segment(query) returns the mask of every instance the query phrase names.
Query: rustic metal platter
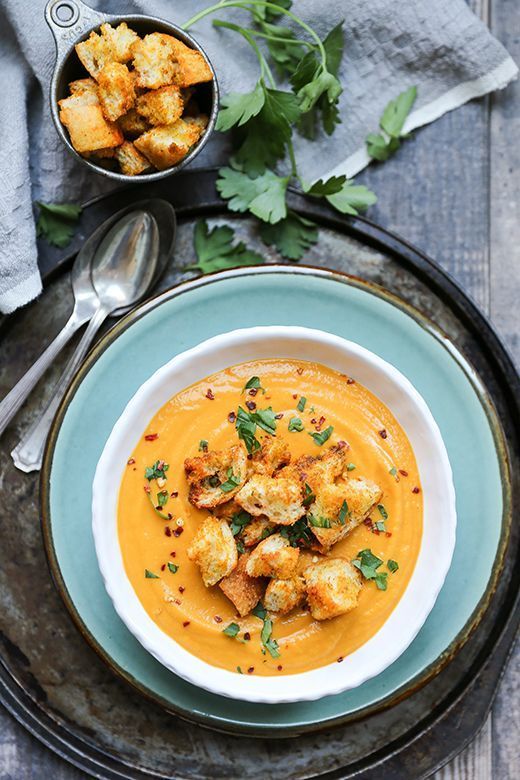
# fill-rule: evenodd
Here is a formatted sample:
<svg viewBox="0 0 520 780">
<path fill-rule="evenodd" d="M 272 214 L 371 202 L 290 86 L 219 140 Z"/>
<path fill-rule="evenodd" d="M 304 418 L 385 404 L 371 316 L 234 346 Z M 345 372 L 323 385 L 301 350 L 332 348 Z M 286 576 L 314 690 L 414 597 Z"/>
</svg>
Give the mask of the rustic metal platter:
<svg viewBox="0 0 520 780">
<path fill-rule="evenodd" d="M 291 776 L 349 775 L 354 771 L 369 772 L 375 761 L 384 760 L 388 777 L 416 777 L 448 758 L 455 747 L 452 739 L 443 739 L 440 755 L 435 740 L 429 740 L 430 749 L 420 748 L 421 736 L 456 716 L 466 729 L 457 733 L 457 746 L 471 737 L 488 705 L 514 624 L 506 625 L 517 589 L 514 538 L 506 550 L 504 568 L 490 606 L 470 640 L 440 675 L 406 701 L 361 723 L 353 723 L 316 737 L 304 736 L 275 743 L 218 735 L 172 719 L 110 676 L 70 626 L 49 584 L 34 523 L 37 515 L 35 481 L 14 472 L 6 455 L 15 443 L 16 436 L 38 411 L 39 397 L 17 419 L 2 442 L 2 477 L 5 503 L 1 510 L 5 542 L 2 553 L 3 601 L 2 630 L 6 637 L 2 657 L 3 697 L 17 716 L 50 745 L 93 774 L 104 777 L 185 776 L 287 776 L 286 751 L 291 750 Z M 499 412 L 514 467 L 519 463 L 515 426 L 518 383 L 508 359 L 484 320 L 449 279 L 412 248 L 364 220 L 339 221 L 312 208 L 312 216 L 323 225 L 320 245 L 309 253 L 308 261 L 320 265 L 334 265 L 391 289 L 430 316 L 471 359 Z M 61 275 L 53 280 L 38 307 L 38 323 L 34 326 L 31 308 L 5 323 L 1 351 L 1 392 L 6 391 L 41 348 L 41 343 L 60 325 L 70 306 L 67 277 Z M 178 176 L 175 194 L 168 193 L 183 218 L 176 264 L 165 284 L 171 284 L 185 277 L 177 267 L 192 260 L 190 216 L 195 212 L 209 214 L 221 208 L 213 193 L 212 174 L 197 174 L 198 182 L 183 202 L 188 180 Z M 125 205 L 128 194 L 118 194 L 94 205 L 86 211 L 85 231 L 115 208 Z M 473 691 L 467 691 L 479 672 L 485 680 L 469 708 L 462 704 Z M 237 232 L 254 242 L 249 222 L 236 221 Z M 64 258 L 46 256 L 47 266 Z"/>
</svg>

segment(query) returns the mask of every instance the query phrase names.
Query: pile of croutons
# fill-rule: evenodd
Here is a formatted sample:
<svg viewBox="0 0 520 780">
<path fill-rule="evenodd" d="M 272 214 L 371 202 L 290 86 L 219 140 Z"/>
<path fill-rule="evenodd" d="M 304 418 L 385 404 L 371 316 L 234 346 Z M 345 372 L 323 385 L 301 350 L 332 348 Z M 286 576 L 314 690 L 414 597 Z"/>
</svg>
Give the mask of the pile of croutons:
<svg viewBox="0 0 520 780">
<path fill-rule="evenodd" d="M 156 169 L 163 170 L 179 163 L 199 140 L 207 127 L 208 117 L 200 112 L 196 99 L 196 85 L 213 80 L 212 72 L 203 55 L 172 36 L 156 32 L 141 37 L 123 22 L 114 28 L 109 24 L 101 24 L 100 33 L 91 32 L 88 39 L 75 45 L 77 55 L 90 76 L 69 83 L 70 96 L 59 101 L 59 118 L 68 131 L 71 143 L 79 154 L 101 164 L 108 159 L 114 159 L 123 175 L 133 176 Z"/>
<path fill-rule="evenodd" d="M 293 462 L 285 442 L 269 436 L 251 457 L 241 443 L 224 451 L 212 451 L 185 461 L 185 471 L 189 487 L 189 499 L 193 505 L 211 512 L 201 523 L 188 549 L 188 557 L 199 566 L 206 587 L 218 585 L 242 617 L 250 613 L 260 599 L 269 612 L 285 614 L 306 602 L 314 619 L 325 620 L 345 613 L 356 607 L 361 586 L 359 571 L 347 559 L 330 555 L 332 547 L 361 523 L 380 500 L 382 492 L 377 484 L 362 477 L 353 477 L 348 473 L 346 458 L 348 447 L 337 445 L 320 457 L 304 456 Z M 300 554 L 303 547 L 312 550 L 313 558 Z"/>
</svg>

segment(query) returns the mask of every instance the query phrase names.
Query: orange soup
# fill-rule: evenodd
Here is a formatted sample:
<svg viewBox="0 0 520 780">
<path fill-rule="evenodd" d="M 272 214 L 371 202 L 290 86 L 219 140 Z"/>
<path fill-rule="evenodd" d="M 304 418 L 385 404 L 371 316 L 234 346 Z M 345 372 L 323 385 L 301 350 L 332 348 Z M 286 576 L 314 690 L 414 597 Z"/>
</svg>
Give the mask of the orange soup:
<svg viewBox="0 0 520 780">
<path fill-rule="evenodd" d="M 214 374 L 173 396 L 149 422 L 128 462 L 120 490 L 118 513 L 119 538 L 126 572 L 144 609 L 161 629 L 194 655 L 213 665 L 240 673 L 265 675 L 294 674 L 344 660 L 379 630 L 403 595 L 412 574 L 419 551 L 422 532 L 422 497 L 417 466 L 410 441 L 390 411 L 381 401 L 358 382 L 318 363 L 274 358 L 241 364 Z M 330 556 L 354 559 L 367 548 L 382 561 L 376 572 L 386 575 L 378 580 L 386 589 L 380 589 L 374 579 L 364 579 L 357 608 L 330 620 L 316 621 L 303 606 L 284 616 L 272 615 L 272 635 L 278 645 L 279 656 L 273 658 L 261 642 L 262 619 L 251 614 L 242 619 L 217 585 L 206 589 L 196 564 L 189 560 L 186 552 L 197 528 L 209 512 L 195 508 L 188 500 L 188 488 L 184 470 L 184 458 L 200 455 L 200 447 L 220 450 L 238 443 L 235 419 L 238 407 L 250 400 L 260 408 L 272 407 L 277 416 L 276 435 L 286 441 L 293 459 L 303 455 L 318 455 L 337 442 L 348 442 L 349 470 L 376 482 L 384 492 L 379 505 L 373 509 L 369 517 L 332 548 Z M 145 478 L 145 471 L 159 461 L 167 462 L 166 482 L 160 481 L 166 503 L 154 510 L 158 486 Z M 259 377 L 262 390 L 243 390 L 252 376 Z M 304 430 L 287 430 L 290 419 L 300 418 Z M 329 439 L 321 445 L 312 434 L 329 430 Z M 317 559 L 312 550 L 302 549 L 300 555 L 307 562 Z M 234 637 L 223 631 L 232 623 L 240 628 Z"/>
</svg>

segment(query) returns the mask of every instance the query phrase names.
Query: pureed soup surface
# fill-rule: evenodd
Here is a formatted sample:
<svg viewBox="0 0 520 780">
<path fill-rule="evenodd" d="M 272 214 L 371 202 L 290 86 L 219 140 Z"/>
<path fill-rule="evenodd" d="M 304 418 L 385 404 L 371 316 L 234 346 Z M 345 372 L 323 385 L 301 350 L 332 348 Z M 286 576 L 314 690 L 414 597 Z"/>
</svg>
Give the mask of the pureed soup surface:
<svg viewBox="0 0 520 780">
<path fill-rule="evenodd" d="M 223 370 L 180 392 L 168 401 L 150 422 L 131 456 L 121 484 L 118 513 L 119 538 L 126 572 L 144 608 L 161 629 L 189 651 L 209 663 L 232 671 L 264 675 L 301 673 L 345 658 L 371 638 L 381 627 L 399 601 L 412 574 L 419 551 L 422 532 L 422 497 L 415 457 L 407 436 L 387 407 L 362 385 L 318 363 L 281 359 L 245 363 Z M 384 518 L 378 508 L 372 509 L 371 524 L 363 523 L 332 548 L 329 556 L 353 559 L 366 547 L 385 562 L 377 571 L 388 572 L 386 590 L 379 590 L 373 580 L 363 580 L 358 606 L 350 612 L 329 620 L 317 621 L 302 607 L 284 616 L 273 615 L 273 636 L 279 644 L 279 659 L 262 652 L 261 638 L 262 620 L 251 614 L 242 619 L 218 587 L 205 588 L 197 565 L 185 554 L 197 527 L 208 512 L 190 505 L 183 464 L 186 457 L 200 456 L 199 443 L 207 440 L 209 449 L 222 449 L 238 443 L 235 424 L 227 418 L 248 400 L 254 400 L 260 410 L 271 405 L 275 413 L 284 415 L 277 422 L 276 435 L 287 441 L 293 460 L 303 454 L 319 455 L 342 439 L 350 445 L 348 461 L 356 466 L 352 473 L 376 481 L 383 491 L 382 503 L 386 532 L 375 533 L 370 529 Z M 170 521 L 157 516 L 143 487 L 150 485 L 154 495 L 159 489 L 155 481 L 147 482 L 143 473 L 159 459 L 169 464 L 166 486 L 170 497 L 162 511 L 173 515 Z M 310 435 L 323 416 L 322 431 L 331 424 L 334 430 L 328 441 L 320 447 Z M 265 391 L 252 398 L 242 389 L 251 376 L 258 376 Z M 288 421 L 296 415 L 305 425 L 303 432 L 288 432 Z M 234 621 L 241 627 L 238 639 L 227 636 L 222 630 Z M 399 569 L 392 574 L 386 566 L 388 559 L 398 562 Z M 303 549 L 299 555 L 310 563 L 314 554 Z M 296 409 L 301 396 L 307 399 L 303 413 Z M 256 436 L 269 435 L 258 429 Z M 248 631 L 251 640 L 242 641 Z"/>
</svg>

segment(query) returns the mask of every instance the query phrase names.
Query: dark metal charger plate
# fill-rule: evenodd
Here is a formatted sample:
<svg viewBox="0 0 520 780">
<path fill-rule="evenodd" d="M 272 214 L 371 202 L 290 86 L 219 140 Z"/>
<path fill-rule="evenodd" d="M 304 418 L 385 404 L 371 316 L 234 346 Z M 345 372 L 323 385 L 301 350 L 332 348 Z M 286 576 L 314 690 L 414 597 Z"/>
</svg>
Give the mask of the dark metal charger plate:
<svg viewBox="0 0 520 780">
<path fill-rule="evenodd" d="M 45 389 L 43 385 L 0 442 L 3 503 L 0 513 L 3 543 L 0 555 L 2 586 L 0 696 L 15 716 L 49 746 L 92 775 L 102 777 L 322 777 L 369 777 L 375 766 L 384 766 L 385 778 L 420 778 L 446 761 L 474 736 L 488 709 L 519 618 L 514 609 L 518 591 L 518 530 L 514 528 L 498 587 L 478 629 L 451 663 L 430 684 L 390 710 L 320 735 L 273 742 L 240 739 L 203 730 L 168 716 L 110 675 L 75 632 L 49 580 L 37 527 L 38 503 L 36 479 L 15 472 L 8 455 L 22 430 L 38 412 Z M 471 361 L 483 379 L 502 420 L 515 479 L 520 474 L 518 441 L 519 381 L 507 355 L 488 324 L 460 289 L 433 262 L 404 242 L 364 219 L 341 219 L 296 197 L 295 206 L 322 225 L 320 244 L 308 253 L 307 262 L 322 266 L 333 266 L 382 285 L 418 308 L 439 324 Z M 70 252 L 60 254 L 42 247 L 42 267 L 50 280 L 34 319 L 32 306 L 4 322 L 0 354 L 0 393 L 5 393 L 41 349 L 42 343 L 61 325 L 71 305 L 67 274 L 63 274 Z M 182 267 L 191 260 L 192 217 L 217 215 L 224 210 L 215 192 L 213 172 L 183 174 L 154 186 L 153 195 L 173 201 L 182 222 L 175 262 Z M 97 201 L 86 209 L 73 251 L 100 220 L 130 201 L 153 193 L 146 186 L 120 192 Z M 232 219 L 238 234 L 252 244 L 256 241 L 249 220 Z M 172 268 L 162 288 L 186 278 L 178 268 Z M 518 482 L 513 487 L 513 500 L 518 507 Z M 58 363 L 48 378 L 55 378 L 61 368 Z M 290 751 L 291 767 L 288 774 L 286 758 Z"/>
</svg>

